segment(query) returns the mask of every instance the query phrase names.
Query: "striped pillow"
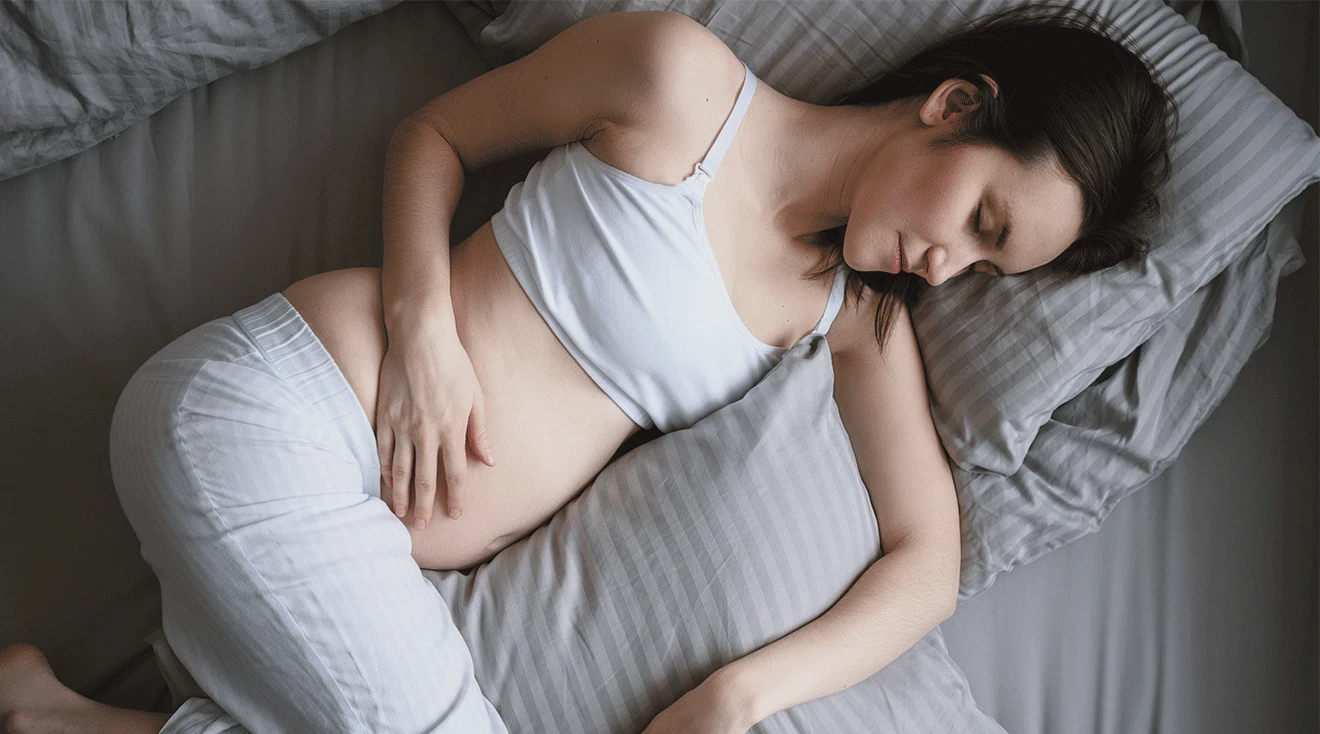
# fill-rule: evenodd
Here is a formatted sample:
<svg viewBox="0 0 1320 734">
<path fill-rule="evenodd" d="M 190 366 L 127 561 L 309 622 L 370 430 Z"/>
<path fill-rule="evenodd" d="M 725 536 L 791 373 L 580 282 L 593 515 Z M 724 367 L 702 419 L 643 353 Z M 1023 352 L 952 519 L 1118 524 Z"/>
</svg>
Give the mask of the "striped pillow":
<svg viewBox="0 0 1320 734">
<path fill-rule="evenodd" d="M 798 343 L 771 372 L 739 401 L 722 408 L 690 428 L 663 435 L 610 463 L 590 486 L 543 525 L 467 575 L 457 571 L 422 571 L 441 593 L 472 652 L 477 682 L 513 732 L 639 732 L 661 711 L 721 666 L 782 637 L 828 610 L 881 553 L 876 516 L 833 399 L 833 374 L 828 344 L 819 336 Z M 870 732 L 1003 732 L 1002 728 L 974 704 L 964 675 L 948 655 L 938 627 L 877 674 L 845 691 L 773 714 L 752 730 L 759 733 Z"/>
</svg>

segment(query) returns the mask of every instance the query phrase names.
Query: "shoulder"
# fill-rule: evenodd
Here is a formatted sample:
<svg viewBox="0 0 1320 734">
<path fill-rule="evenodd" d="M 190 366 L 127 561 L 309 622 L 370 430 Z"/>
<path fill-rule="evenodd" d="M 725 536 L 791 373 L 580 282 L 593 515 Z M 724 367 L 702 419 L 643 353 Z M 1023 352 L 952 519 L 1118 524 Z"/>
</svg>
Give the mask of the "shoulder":
<svg viewBox="0 0 1320 734">
<path fill-rule="evenodd" d="M 836 361 L 842 359 L 892 362 L 896 359 L 904 362 L 920 364 L 921 359 L 908 307 L 901 302 L 897 303 L 883 350 L 876 334 L 878 314 L 881 298 L 877 292 L 866 287 L 857 300 L 847 293 L 839 312 L 826 335 L 832 357 Z"/>
<path fill-rule="evenodd" d="M 629 108 L 625 113 L 599 123 L 627 126 L 640 124 L 684 101 L 680 94 L 689 96 L 714 88 L 732 86 L 733 95 L 737 94 L 742 78 L 741 63 L 720 37 L 695 20 L 677 11 L 665 10 L 630 10 L 603 13 L 583 18 L 559 34 L 562 46 L 574 52 L 595 58 L 601 54 L 587 53 L 601 44 L 612 49 L 609 73 L 627 81 L 634 90 Z"/>
<path fill-rule="evenodd" d="M 645 61 L 656 63 L 665 70 L 673 70 L 674 62 L 689 61 L 680 65 L 690 71 L 704 70 L 709 74 L 710 68 L 703 65 L 713 57 L 725 56 L 736 63 L 737 59 L 720 37 L 696 20 L 680 12 L 668 10 L 633 10 L 601 14 L 579 21 L 579 25 L 596 24 L 604 31 L 614 34 L 614 39 L 632 46 L 632 51 Z"/>
<path fill-rule="evenodd" d="M 743 76 L 742 63 L 720 37 L 699 22 L 685 15 L 672 11 L 658 11 L 651 61 L 657 65 L 656 72 L 659 78 L 669 82 L 686 82 L 689 88 L 709 81 L 727 87 L 731 81 L 735 96 Z"/>
<path fill-rule="evenodd" d="M 645 42 L 634 50 L 634 59 L 640 71 L 639 81 L 644 93 L 639 96 L 637 113 L 630 116 L 634 122 L 670 120 L 693 122 L 692 115 L 711 114 L 726 118 L 741 88 L 744 76 L 742 63 L 720 37 L 692 18 L 674 11 L 629 11 L 610 15 L 637 16 L 636 22 L 645 28 Z"/>
<path fill-rule="evenodd" d="M 627 11 L 626 15 L 647 14 L 646 42 L 632 52 L 638 88 L 625 115 L 615 120 L 601 121 L 589 131 L 597 157 L 641 178 L 668 184 L 682 180 L 707 151 L 729 115 L 740 92 L 745 76 L 743 64 L 721 38 L 697 21 L 675 11 Z"/>
<path fill-rule="evenodd" d="M 724 42 L 721 38 L 697 21 L 681 14 L 670 12 L 674 17 L 665 33 L 656 42 L 653 57 L 653 91 L 657 99 L 671 110 L 688 117 L 690 122 L 698 122 L 703 117 L 714 117 L 720 124 L 727 117 L 742 88 L 745 75 L 743 63 Z"/>
<path fill-rule="evenodd" d="M 657 104 L 679 101 L 674 96 L 731 88 L 734 97 L 738 93 L 743 75 L 741 63 L 720 37 L 695 20 L 679 12 L 667 10 L 633 10 L 607 13 L 588 17 L 574 24 L 574 43 L 583 44 L 607 43 L 619 49 L 621 63 L 627 67 L 628 78 L 639 87 L 639 108 L 644 108 L 648 99 Z M 650 112 L 654 110 L 640 109 L 635 112 Z"/>
</svg>

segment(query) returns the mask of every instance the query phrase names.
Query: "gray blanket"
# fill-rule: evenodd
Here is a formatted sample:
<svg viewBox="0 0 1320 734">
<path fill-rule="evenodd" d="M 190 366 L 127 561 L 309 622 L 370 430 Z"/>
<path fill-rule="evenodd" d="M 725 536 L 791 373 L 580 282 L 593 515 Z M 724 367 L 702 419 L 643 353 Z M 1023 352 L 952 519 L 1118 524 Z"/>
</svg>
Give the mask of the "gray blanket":
<svg viewBox="0 0 1320 734">
<path fill-rule="evenodd" d="M 273 0 L 266 2 L 100 2 L 0 3 L 0 152 L 0 181 L 77 153 L 115 135 L 128 126 L 155 113 L 182 93 L 238 70 L 259 67 L 327 37 L 344 26 L 395 5 L 399 0 Z"/>
</svg>

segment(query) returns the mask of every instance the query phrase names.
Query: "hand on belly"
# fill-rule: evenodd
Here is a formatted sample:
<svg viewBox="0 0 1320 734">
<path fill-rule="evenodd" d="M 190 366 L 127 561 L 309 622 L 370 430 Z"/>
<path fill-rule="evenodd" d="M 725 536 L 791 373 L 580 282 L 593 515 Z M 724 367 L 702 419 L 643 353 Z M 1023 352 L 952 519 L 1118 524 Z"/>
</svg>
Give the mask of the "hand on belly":
<svg viewBox="0 0 1320 734">
<path fill-rule="evenodd" d="M 586 374 L 557 339 L 513 276 L 486 224 L 451 252 L 451 291 L 458 336 L 467 351 L 484 396 L 487 432 L 496 466 L 487 466 L 465 449 L 464 514 L 457 521 L 443 512 L 444 489 L 438 489 L 430 523 L 421 530 L 413 530 L 414 509 L 400 519 L 412 538 L 413 556 L 423 569 L 463 569 L 485 560 L 542 524 L 576 495 L 607 463 L 619 445 L 637 428 Z M 379 268 L 352 268 L 318 274 L 293 284 L 283 292 L 330 354 L 359 400 L 374 433 L 379 374 L 386 347 Z M 381 479 L 378 495 L 390 512 L 392 493 Z"/>
<path fill-rule="evenodd" d="M 413 556 L 423 569 L 463 569 L 484 561 L 542 525 L 581 491 L 610 459 L 618 441 L 601 434 L 600 421 L 589 413 L 592 402 L 569 390 L 549 390 L 539 381 L 501 380 L 499 390 L 488 391 L 486 411 L 490 441 L 500 458 L 495 467 L 487 466 L 467 452 L 466 496 L 464 513 L 456 520 L 438 512 L 423 530 L 411 529 L 412 511 L 402 519 L 413 540 Z"/>
</svg>

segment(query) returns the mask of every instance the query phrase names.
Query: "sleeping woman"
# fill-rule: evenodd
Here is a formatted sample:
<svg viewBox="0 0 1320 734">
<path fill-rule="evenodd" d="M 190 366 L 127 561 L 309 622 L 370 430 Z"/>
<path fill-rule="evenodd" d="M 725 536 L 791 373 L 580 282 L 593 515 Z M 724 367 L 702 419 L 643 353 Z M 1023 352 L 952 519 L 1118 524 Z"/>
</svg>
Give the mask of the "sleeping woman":
<svg viewBox="0 0 1320 734">
<path fill-rule="evenodd" d="M 869 86 L 822 107 L 788 97 L 756 78 L 717 36 L 681 13 L 616 12 L 579 21 L 524 57 L 438 96 L 397 125 L 384 167 L 384 266 L 321 273 L 181 336 L 144 363 L 126 386 L 111 423 L 112 473 L 120 500 L 161 583 L 164 633 L 209 699 L 192 698 L 172 716 L 109 708 L 61 686 L 35 647 L 13 644 L 0 657 L 0 713 L 8 730 L 98 731 L 505 732 L 505 725 L 477 685 L 470 656 L 443 600 L 418 570 L 471 568 L 532 531 L 578 494 L 628 441 L 689 426 L 740 397 L 804 337 L 823 334 L 833 358 L 835 398 L 876 513 L 885 553 L 829 612 L 785 637 L 725 666 L 656 716 L 646 732 L 742 732 L 778 710 L 842 690 L 876 673 L 954 612 L 959 572 L 959 510 L 951 472 L 930 415 L 921 357 L 908 314 L 921 290 L 958 277 L 1011 277 L 1041 267 L 1088 273 L 1140 255 L 1168 171 L 1173 105 L 1144 61 L 1070 13 L 1041 7 L 1004 11 L 946 37 Z M 513 154 L 551 147 L 494 217 L 451 250 L 447 233 L 467 174 Z"/>
</svg>

